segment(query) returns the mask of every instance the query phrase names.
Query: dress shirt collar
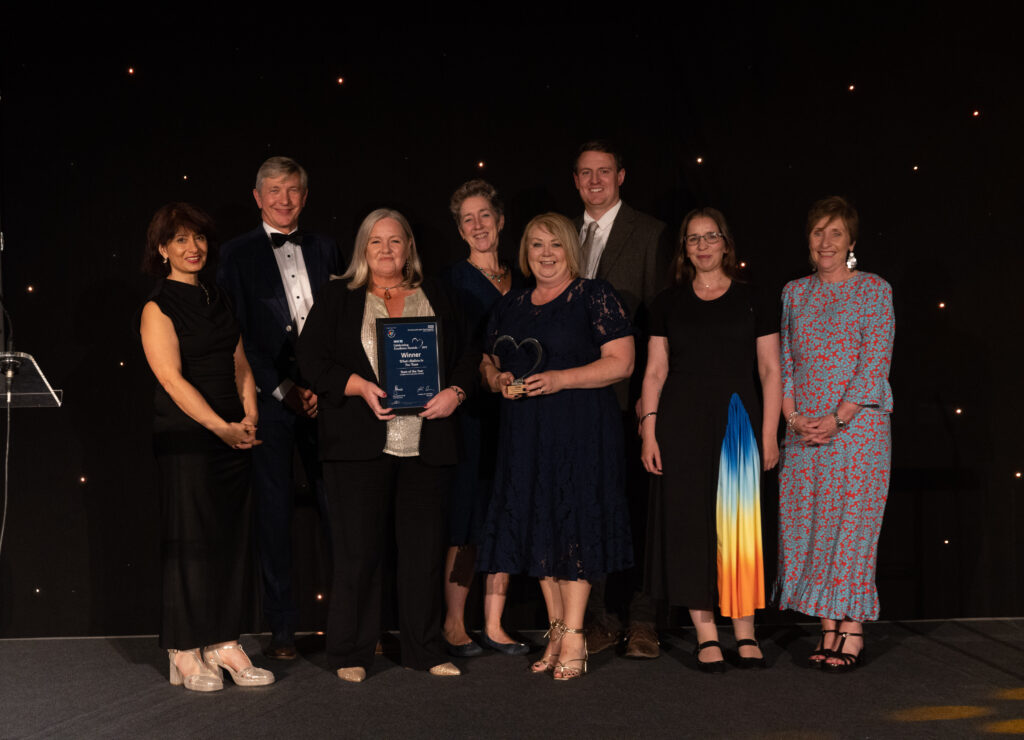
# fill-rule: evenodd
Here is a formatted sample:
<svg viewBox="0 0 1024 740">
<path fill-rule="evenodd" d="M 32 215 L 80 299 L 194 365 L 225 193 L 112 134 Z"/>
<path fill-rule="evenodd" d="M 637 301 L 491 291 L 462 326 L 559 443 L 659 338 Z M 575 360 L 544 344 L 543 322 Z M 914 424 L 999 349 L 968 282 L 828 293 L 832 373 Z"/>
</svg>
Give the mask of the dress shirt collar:
<svg viewBox="0 0 1024 740">
<path fill-rule="evenodd" d="M 261 224 L 268 238 L 268 241 L 270 241 L 270 235 L 274 233 L 282 234 L 285 233 L 271 226 L 264 221 L 262 221 Z M 295 233 L 299 230 L 297 228 L 289 233 Z"/>
<path fill-rule="evenodd" d="M 598 228 L 599 233 L 607 233 L 607 230 L 610 229 L 621 207 L 623 202 L 620 198 L 616 204 L 607 211 L 597 220 Z M 583 225 L 585 227 L 590 223 L 596 221 L 584 210 Z"/>
</svg>

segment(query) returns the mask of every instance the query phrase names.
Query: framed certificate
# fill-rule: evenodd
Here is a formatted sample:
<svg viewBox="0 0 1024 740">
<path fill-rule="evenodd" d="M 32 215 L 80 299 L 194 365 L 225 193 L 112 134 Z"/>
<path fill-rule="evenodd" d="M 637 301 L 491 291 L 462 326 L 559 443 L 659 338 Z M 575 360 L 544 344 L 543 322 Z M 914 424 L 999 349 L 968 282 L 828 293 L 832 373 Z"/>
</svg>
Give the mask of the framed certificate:
<svg viewBox="0 0 1024 740">
<path fill-rule="evenodd" d="M 428 317 L 376 319 L 378 366 L 381 387 L 387 394 L 387 398 L 382 400 L 382 407 L 393 409 L 396 414 L 418 413 L 428 401 L 443 388 L 444 377 L 440 346 L 442 342 L 440 320 Z"/>
</svg>

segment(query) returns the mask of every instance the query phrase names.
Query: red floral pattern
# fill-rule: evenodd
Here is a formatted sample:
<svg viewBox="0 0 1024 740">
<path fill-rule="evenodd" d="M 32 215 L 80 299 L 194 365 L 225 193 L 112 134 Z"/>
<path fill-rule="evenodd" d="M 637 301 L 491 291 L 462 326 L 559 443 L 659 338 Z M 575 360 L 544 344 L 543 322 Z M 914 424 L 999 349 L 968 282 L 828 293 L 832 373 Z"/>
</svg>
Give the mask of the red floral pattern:
<svg viewBox="0 0 1024 740">
<path fill-rule="evenodd" d="M 780 479 L 780 566 L 778 596 L 780 607 L 827 619 L 865 621 L 878 619 L 879 605 L 875 583 L 877 547 L 889 485 L 891 450 L 889 415 L 893 408 L 888 376 L 894 336 L 894 319 L 891 288 L 880 276 L 861 272 L 841 283 L 824 283 L 814 275 L 788 284 L 784 289 L 781 335 L 784 396 L 794 399 L 797 411 L 811 417 L 833 413 L 844 399 L 865 408 L 827 445 L 806 445 L 788 430 Z"/>
</svg>

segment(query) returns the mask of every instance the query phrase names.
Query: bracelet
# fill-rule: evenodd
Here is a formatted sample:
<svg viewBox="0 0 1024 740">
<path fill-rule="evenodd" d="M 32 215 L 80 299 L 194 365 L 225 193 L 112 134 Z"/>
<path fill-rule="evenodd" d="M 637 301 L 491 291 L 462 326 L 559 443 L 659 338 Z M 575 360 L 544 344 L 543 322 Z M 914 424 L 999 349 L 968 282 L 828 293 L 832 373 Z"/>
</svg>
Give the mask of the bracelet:
<svg viewBox="0 0 1024 740">
<path fill-rule="evenodd" d="M 466 393 L 460 387 L 455 385 L 452 385 L 448 387 L 455 392 L 457 397 L 458 403 L 460 406 L 466 399 Z"/>
<path fill-rule="evenodd" d="M 788 415 L 787 420 L 787 426 L 792 429 L 793 427 L 793 421 L 799 414 L 799 412 L 795 410 Z"/>
<path fill-rule="evenodd" d="M 638 424 L 642 424 L 645 419 L 649 417 L 655 416 L 657 415 L 657 411 L 653 411 L 645 414 L 639 419 Z"/>
<path fill-rule="evenodd" d="M 834 412 L 832 415 L 837 427 L 837 431 L 841 431 L 843 429 L 847 426 L 847 422 L 844 421 L 839 417 L 837 412 Z"/>
</svg>

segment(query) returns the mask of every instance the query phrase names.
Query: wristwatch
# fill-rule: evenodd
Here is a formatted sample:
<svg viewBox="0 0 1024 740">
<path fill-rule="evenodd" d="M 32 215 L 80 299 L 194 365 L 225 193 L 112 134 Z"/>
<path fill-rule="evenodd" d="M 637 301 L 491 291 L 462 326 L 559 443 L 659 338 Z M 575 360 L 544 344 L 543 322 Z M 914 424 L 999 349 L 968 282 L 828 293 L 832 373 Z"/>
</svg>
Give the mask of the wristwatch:
<svg viewBox="0 0 1024 740">
<path fill-rule="evenodd" d="M 841 431 L 843 429 L 847 426 L 847 422 L 843 421 L 838 415 L 838 413 L 833 413 L 832 415 L 837 427 L 837 430 Z"/>
</svg>

